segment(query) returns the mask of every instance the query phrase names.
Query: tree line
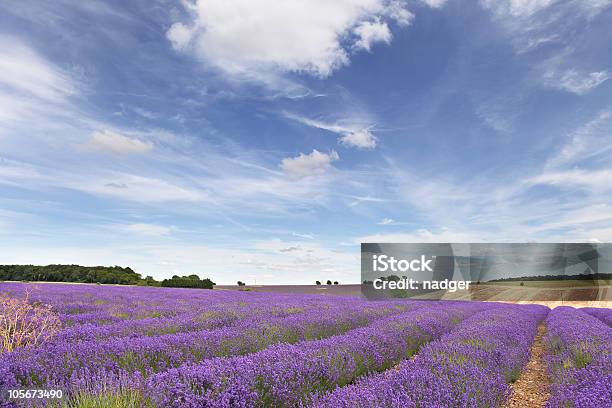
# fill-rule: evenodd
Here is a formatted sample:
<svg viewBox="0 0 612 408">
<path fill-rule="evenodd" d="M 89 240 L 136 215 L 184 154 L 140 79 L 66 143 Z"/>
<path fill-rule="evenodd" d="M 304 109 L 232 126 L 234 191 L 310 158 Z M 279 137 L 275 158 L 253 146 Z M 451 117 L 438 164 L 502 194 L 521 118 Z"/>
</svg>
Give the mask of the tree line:
<svg viewBox="0 0 612 408">
<path fill-rule="evenodd" d="M 76 265 L 65 265 L 54 264 L 45 266 L 29 265 L 0 265 L 0 281 L 31 281 L 88 283 L 154 286 L 212 289 L 215 283 L 208 279 L 200 279 L 196 274 L 182 277 L 175 275 L 170 279 L 166 279 L 160 282 L 149 276 L 143 277 L 129 267 L 113 266 L 95 266 L 91 267 Z"/>
<path fill-rule="evenodd" d="M 210 289 L 216 284 L 207 278 L 201 280 L 198 275 L 193 274 L 191 275 L 182 277 L 175 275 L 170 279 L 165 279 L 161 282 L 161 286 L 164 287 L 193 288 Z"/>
</svg>

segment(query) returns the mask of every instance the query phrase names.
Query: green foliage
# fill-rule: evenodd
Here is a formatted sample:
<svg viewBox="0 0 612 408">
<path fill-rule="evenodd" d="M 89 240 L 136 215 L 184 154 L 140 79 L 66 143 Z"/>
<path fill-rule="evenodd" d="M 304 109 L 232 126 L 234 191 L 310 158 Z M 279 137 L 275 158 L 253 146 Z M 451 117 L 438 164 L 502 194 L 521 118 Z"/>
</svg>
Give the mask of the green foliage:
<svg viewBox="0 0 612 408">
<path fill-rule="evenodd" d="M 141 395 L 138 391 L 124 389 L 119 391 L 114 391 L 104 392 L 98 395 L 84 393 L 76 396 L 73 402 L 68 403 L 66 402 L 56 404 L 52 403 L 48 405 L 52 407 L 71 408 L 134 408 L 155 407 L 148 400 Z"/>
<path fill-rule="evenodd" d="M 157 281 L 151 276 L 143 277 L 128 267 L 114 266 L 110 267 L 102 266 L 88 267 L 77 265 L 49 265 L 45 266 L 27 265 L 0 265 L 0 281 L 23 281 L 70 282 L 104 284 L 114 284 L 165 287 L 198 288 L 211 289 L 216 284 L 209 279 L 200 279 L 198 275 L 193 274 L 188 276 L 180 277 L 175 275 L 171 279 L 167 279 L 162 282 Z M 239 286 L 246 286 L 241 281 Z"/>
<path fill-rule="evenodd" d="M 196 275 L 192 275 L 180 277 L 175 275 L 170 279 L 166 279 L 161 282 L 161 287 L 191 288 L 212 289 L 215 284 L 214 282 L 207 278 L 205 279 L 201 279 Z"/>
<path fill-rule="evenodd" d="M 88 267 L 77 265 L 49 265 L 45 266 L 27 265 L 0 265 L 0 280 L 23 281 L 73 282 L 107 284 L 138 284 L 141 280 L 141 275 L 137 273 L 128 267 L 113 266 L 111 267 L 100 266 Z M 153 278 L 149 278 L 154 282 Z"/>
</svg>

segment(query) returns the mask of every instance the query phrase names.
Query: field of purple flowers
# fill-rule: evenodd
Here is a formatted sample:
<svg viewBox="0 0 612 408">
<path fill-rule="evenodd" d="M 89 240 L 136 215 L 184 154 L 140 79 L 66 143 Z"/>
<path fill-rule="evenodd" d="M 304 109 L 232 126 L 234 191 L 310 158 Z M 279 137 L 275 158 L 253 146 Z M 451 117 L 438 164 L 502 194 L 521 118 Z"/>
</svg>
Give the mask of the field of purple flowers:
<svg viewBox="0 0 612 408">
<path fill-rule="evenodd" d="M 0 349 L 0 407 L 38 406 L 61 407 L 417 407 L 503 407 L 512 392 L 511 384 L 520 376 L 528 360 L 539 325 L 546 324 L 546 365 L 551 384 L 548 407 L 612 407 L 612 334 L 610 309 L 560 307 L 551 311 L 545 306 L 476 302 L 442 301 L 367 301 L 353 297 L 115 286 L 0 283 L 0 336 L 16 336 L 19 331 L 33 331 L 15 347 Z M 62 398 L 9 398 L 9 390 L 62 390 Z M 23 324 L 16 325 L 9 308 L 17 299 L 26 299 Z M 35 322 L 44 322 L 47 333 L 36 333 Z"/>
</svg>

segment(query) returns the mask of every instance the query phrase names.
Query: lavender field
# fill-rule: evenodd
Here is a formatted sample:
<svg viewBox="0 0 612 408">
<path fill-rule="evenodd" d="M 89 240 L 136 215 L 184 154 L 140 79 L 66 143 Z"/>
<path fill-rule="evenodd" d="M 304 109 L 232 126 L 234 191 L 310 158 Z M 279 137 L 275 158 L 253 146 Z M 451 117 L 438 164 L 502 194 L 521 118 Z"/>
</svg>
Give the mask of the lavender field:
<svg viewBox="0 0 612 408">
<path fill-rule="evenodd" d="M 0 283 L 0 325 L 3 346 L 0 350 L 0 406 L 111 407 L 503 407 L 508 405 L 527 369 L 540 330 L 544 329 L 543 345 L 546 376 L 540 387 L 546 397 L 546 407 L 612 407 L 612 334 L 610 309 L 560 307 L 551 310 L 545 306 L 453 301 L 365 301 L 358 297 L 92 285 Z M 18 398 L 8 390 L 61 390 L 61 396 Z M 19 323 L 12 316 L 16 309 L 24 314 Z"/>
</svg>

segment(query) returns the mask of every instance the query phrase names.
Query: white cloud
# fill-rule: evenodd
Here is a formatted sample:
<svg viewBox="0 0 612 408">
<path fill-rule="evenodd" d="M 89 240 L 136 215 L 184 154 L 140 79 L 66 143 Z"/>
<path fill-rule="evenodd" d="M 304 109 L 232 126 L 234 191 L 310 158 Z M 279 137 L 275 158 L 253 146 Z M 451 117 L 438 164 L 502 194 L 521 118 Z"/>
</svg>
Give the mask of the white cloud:
<svg viewBox="0 0 612 408">
<path fill-rule="evenodd" d="M 562 187 L 581 187 L 590 188 L 596 191 L 602 192 L 612 189 L 612 170 L 593 170 L 573 169 L 565 171 L 550 171 L 529 179 L 525 182 L 529 184 L 540 184 L 557 186 Z"/>
<path fill-rule="evenodd" d="M 216 67 L 231 74 L 243 75 L 272 70 L 302 72 L 322 77 L 328 76 L 335 70 L 349 63 L 349 46 L 362 39 L 362 46 L 387 39 L 380 27 L 362 29 L 364 37 L 354 38 L 350 35 L 355 28 L 374 19 L 396 20 L 400 25 L 408 25 L 411 15 L 400 1 L 378 0 L 311 0 L 306 2 L 299 0 L 227 0 L 222 2 L 210 0 L 199 0 L 188 7 L 193 21 L 186 23 L 177 22 L 167 31 L 167 36 L 176 50 L 191 52 Z"/>
<path fill-rule="evenodd" d="M 66 180 L 62 183 L 67 187 L 93 194 L 118 198 L 131 201 L 140 202 L 158 203 L 163 202 L 200 202 L 210 200 L 210 198 L 205 191 L 189 186 L 183 186 L 169 180 L 120 173 L 102 178 L 98 178 L 84 177 L 83 179 L 71 180 Z"/>
<path fill-rule="evenodd" d="M 390 225 L 395 223 L 395 220 L 388 218 L 384 218 L 376 224 L 381 225 Z"/>
<path fill-rule="evenodd" d="M 190 28 L 180 23 L 174 23 L 166 33 L 167 37 L 171 42 L 174 48 L 178 50 L 182 50 L 186 49 L 189 44 L 194 33 L 195 28 Z"/>
<path fill-rule="evenodd" d="M 597 87 L 610 78 L 610 73 L 607 71 L 599 71 L 587 73 L 580 73 L 572 68 L 561 73 L 549 72 L 545 75 L 545 83 L 549 86 L 579 95 L 583 95 Z"/>
<path fill-rule="evenodd" d="M 527 228 L 530 233 L 571 227 L 575 228 L 578 227 L 583 228 L 589 225 L 596 227 L 612 222 L 612 207 L 606 204 L 598 204 L 596 205 L 589 205 L 568 211 L 560 217 L 556 217 L 552 220 L 548 220 L 536 226 Z"/>
<path fill-rule="evenodd" d="M 571 49 L 583 38 L 579 33 L 589 26 L 590 20 L 608 7 L 612 2 L 611 0 L 585 0 L 567 1 L 545 0 L 480 0 L 482 6 L 491 11 L 496 22 L 507 31 L 510 40 L 515 46 L 518 53 L 532 51 L 544 44 L 557 43 L 557 45 L 564 45 Z"/>
<path fill-rule="evenodd" d="M 420 0 L 424 3 L 433 8 L 440 8 L 445 5 L 447 0 Z"/>
<path fill-rule="evenodd" d="M 149 142 L 145 142 L 135 138 L 127 136 L 108 130 L 107 130 L 93 132 L 89 141 L 87 147 L 95 150 L 119 154 L 126 154 L 145 153 L 151 151 L 153 148 L 153 144 Z"/>
<path fill-rule="evenodd" d="M 403 26 L 407 26 L 411 23 L 414 18 L 414 14 L 405 8 L 405 0 L 391 0 L 387 4 L 383 14 L 395 21 L 398 25 Z M 428 0 L 431 1 L 440 1 L 444 2 L 446 0 Z"/>
<path fill-rule="evenodd" d="M 353 200 L 348 203 L 349 207 L 353 207 L 365 202 L 366 203 L 379 203 L 386 202 L 389 200 L 378 197 L 368 196 L 351 196 L 349 197 Z"/>
<path fill-rule="evenodd" d="M 0 60 L 0 93 L 16 94 L 33 97 L 48 101 L 59 101 L 76 92 L 76 87 L 68 75 L 48 62 L 33 50 L 15 38 L 0 36 L 0 47 L 3 51 Z"/>
<path fill-rule="evenodd" d="M 307 239 L 311 240 L 315 238 L 314 237 L 312 234 L 302 234 L 293 232 L 292 235 L 299 238 Z"/>
<path fill-rule="evenodd" d="M 601 112 L 593 119 L 570 134 L 569 139 L 561 148 L 558 154 L 550 158 L 547 162 L 547 167 L 554 167 L 578 162 L 612 151 L 612 128 L 610 119 L 612 118 L 612 110 L 606 110 Z"/>
<path fill-rule="evenodd" d="M 420 229 L 411 233 L 383 234 L 376 234 L 357 237 L 352 240 L 356 243 L 410 243 L 433 242 L 431 243 L 441 242 L 445 243 L 447 242 L 458 243 L 462 242 L 466 243 L 475 242 L 479 242 L 483 239 L 477 236 L 463 232 L 457 232 L 443 229 L 439 232 L 433 232 L 427 229 Z"/>
<path fill-rule="evenodd" d="M 339 155 L 333 150 L 329 153 L 322 153 L 315 149 L 311 153 L 306 155 L 301 153 L 296 157 L 290 157 L 282 160 L 281 167 L 286 174 L 293 178 L 301 178 L 316 175 L 321 175 L 329 170 L 333 161 L 339 160 Z"/>
<path fill-rule="evenodd" d="M 290 119 L 294 120 L 305 125 L 329 131 L 340 135 L 338 141 L 342 144 L 348 147 L 355 147 L 361 149 L 373 149 L 377 146 L 378 138 L 372 133 L 370 129 L 373 125 L 366 125 L 367 121 L 363 119 L 351 119 L 342 121 L 338 121 L 334 123 L 328 123 L 323 121 L 315 120 L 291 113 L 285 112 L 285 116 Z"/>
<path fill-rule="evenodd" d="M 166 236 L 173 232 L 175 228 L 161 225 L 144 223 L 136 223 L 123 226 L 123 230 L 129 233 L 140 235 L 157 237 Z"/>
<path fill-rule="evenodd" d="M 80 86 L 70 75 L 47 60 L 39 53 L 18 39 L 11 37 L 0 35 L 0 48 L 3 52 L 0 56 L 0 130 L 6 129 L 10 130 L 12 125 L 19 122 L 39 127 L 47 126 L 52 127 L 57 127 L 59 122 L 69 119 L 72 111 L 69 102 L 71 96 L 78 96 Z M 52 115 L 53 119 L 49 120 Z"/>
<path fill-rule="evenodd" d="M 481 2 L 485 8 L 491 9 L 495 14 L 501 17 L 506 17 L 510 16 L 515 17 L 528 17 L 544 9 L 554 2 L 554 0 L 481 0 Z"/>
<path fill-rule="evenodd" d="M 355 147 L 362 149 L 374 149 L 377 144 L 377 138 L 367 129 L 363 129 L 361 130 L 346 134 L 339 139 L 340 142 L 345 145 Z"/>
<path fill-rule="evenodd" d="M 370 22 L 366 21 L 359 24 L 354 30 L 354 34 L 359 38 L 354 45 L 354 49 L 362 49 L 368 51 L 370 51 L 373 44 L 380 42 L 388 44 L 391 43 L 392 35 L 387 24 L 379 21 Z"/>
</svg>

